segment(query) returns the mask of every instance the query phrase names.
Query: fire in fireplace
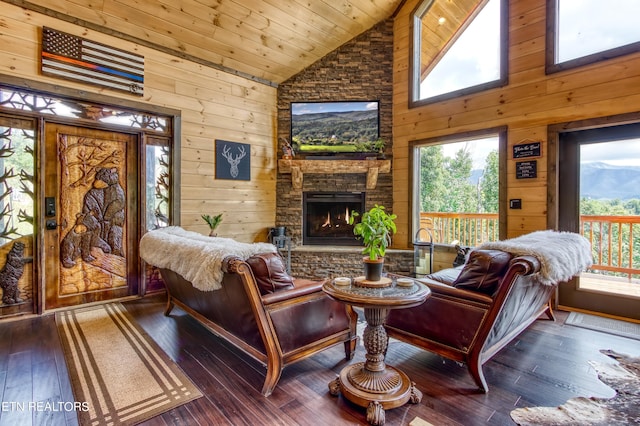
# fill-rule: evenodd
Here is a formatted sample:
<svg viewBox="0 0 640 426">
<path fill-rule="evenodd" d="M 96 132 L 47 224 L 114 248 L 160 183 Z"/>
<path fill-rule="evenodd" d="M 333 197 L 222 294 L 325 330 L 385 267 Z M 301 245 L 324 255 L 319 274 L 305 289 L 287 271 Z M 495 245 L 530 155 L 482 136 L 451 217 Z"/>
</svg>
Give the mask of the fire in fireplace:
<svg viewBox="0 0 640 426">
<path fill-rule="evenodd" d="M 353 234 L 353 226 L 348 223 L 353 210 L 363 213 L 365 200 L 364 193 L 358 192 L 304 192 L 303 197 L 303 244 L 316 245 L 359 245 L 360 243 Z"/>
</svg>

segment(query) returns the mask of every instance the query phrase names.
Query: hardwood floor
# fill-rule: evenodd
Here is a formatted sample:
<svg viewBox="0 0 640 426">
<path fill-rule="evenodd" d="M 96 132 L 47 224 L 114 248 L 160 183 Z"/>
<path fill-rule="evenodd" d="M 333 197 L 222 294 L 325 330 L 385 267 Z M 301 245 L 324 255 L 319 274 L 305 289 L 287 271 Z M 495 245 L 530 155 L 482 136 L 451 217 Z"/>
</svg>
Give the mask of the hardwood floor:
<svg viewBox="0 0 640 426">
<path fill-rule="evenodd" d="M 556 323 L 541 318 L 484 366 L 490 390 L 486 395 L 477 391 L 466 367 L 403 343 L 391 340 L 386 363 L 404 370 L 424 394 L 422 402 L 386 411 L 386 425 L 407 425 L 417 416 L 435 425 L 513 425 L 509 415 L 513 408 L 528 406 L 557 406 L 576 396 L 612 397 L 613 391 L 599 381 L 588 360 L 616 363 L 598 350 L 609 349 L 635 356 L 640 356 L 640 345 L 638 341 L 563 324 L 568 313 L 559 312 Z M 259 364 L 231 348 L 176 307 L 169 318 L 163 316 L 164 296 L 155 296 L 124 303 L 128 310 L 148 333 L 202 390 L 203 397 L 148 421 L 146 425 L 366 425 L 366 410 L 329 394 L 327 385 L 346 364 L 342 344 L 286 368 L 273 394 L 267 399 L 260 394 L 265 371 Z M 0 330 L 0 426 L 31 425 L 78 425 L 75 414 L 61 410 L 32 410 L 17 406 L 32 401 L 51 403 L 74 401 L 53 315 L 1 322 Z M 360 343 L 354 361 L 364 360 L 364 348 Z"/>
</svg>

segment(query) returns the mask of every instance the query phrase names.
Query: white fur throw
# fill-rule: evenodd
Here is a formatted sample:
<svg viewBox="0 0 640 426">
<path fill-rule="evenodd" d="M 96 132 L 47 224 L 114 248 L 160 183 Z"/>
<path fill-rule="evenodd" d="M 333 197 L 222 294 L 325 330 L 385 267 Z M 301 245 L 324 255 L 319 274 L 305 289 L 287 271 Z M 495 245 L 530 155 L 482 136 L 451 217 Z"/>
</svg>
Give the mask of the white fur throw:
<svg viewBox="0 0 640 426">
<path fill-rule="evenodd" d="M 151 231 L 142 236 L 140 243 L 140 255 L 144 261 L 159 268 L 169 269 L 179 274 L 192 283 L 194 287 L 202 291 L 210 291 L 220 289 L 223 276 L 222 262 L 225 257 L 232 255 L 237 256 L 245 260 L 255 254 L 276 252 L 276 247 L 268 243 L 241 243 L 229 238 L 211 237 L 187 230 L 177 226 L 172 226 Z"/>
<path fill-rule="evenodd" d="M 538 231 L 508 240 L 484 243 L 478 248 L 483 249 L 495 249 L 508 252 L 515 256 L 528 255 L 536 257 L 541 262 L 541 269 L 536 278 L 543 285 L 556 285 L 561 282 L 567 281 L 593 264 L 591 246 L 588 240 L 577 233 L 547 230 L 545 231 Z"/>
</svg>

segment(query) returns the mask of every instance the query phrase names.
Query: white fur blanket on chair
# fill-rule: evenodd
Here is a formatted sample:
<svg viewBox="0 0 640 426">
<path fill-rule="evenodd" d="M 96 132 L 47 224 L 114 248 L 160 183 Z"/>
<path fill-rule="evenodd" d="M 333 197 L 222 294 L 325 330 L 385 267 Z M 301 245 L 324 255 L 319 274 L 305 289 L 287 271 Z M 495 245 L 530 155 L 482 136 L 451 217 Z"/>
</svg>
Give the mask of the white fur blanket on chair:
<svg viewBox="0 0 640 426">
<path fill-rule="evenodd" d="M 194 287 L 202 291 L 210 291 L 220 289 L 223 276 L 222 262 L 225 257 L 233 255 L 245 260 L 256 254 L 276 252 L 276 247 L 268 243 L 241 243 L 229 238 L 211 237 L 187 230 L 177 226 L 172 226 L 151 231 L 142 236 L 140 243 L 140 256 L 146 262 L 159 268 L 169 269 L 179 274 L 192 283 Z"/>
<path fill-rule="evenodd" d="M 593 264 L 590 241 L 576 233 L 547 230 L 534 232 L 511 239 L 500 241 L 484 243 L 478 248 L 483 249 L 494 249 L 508 252 L 515 256 L 530 255 L 535 257 L 541 262 L 541 270 L 535 277 L 542 285 L 556 285 L 561 282 L 567 281 Z"/>
</svg>

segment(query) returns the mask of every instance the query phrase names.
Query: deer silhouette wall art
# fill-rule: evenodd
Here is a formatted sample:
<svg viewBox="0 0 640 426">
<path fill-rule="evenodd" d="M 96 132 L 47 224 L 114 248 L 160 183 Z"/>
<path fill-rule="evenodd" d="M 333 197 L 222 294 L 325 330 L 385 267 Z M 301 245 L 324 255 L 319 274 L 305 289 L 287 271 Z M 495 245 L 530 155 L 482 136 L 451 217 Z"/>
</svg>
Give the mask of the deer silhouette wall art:
<svg viewBox="0 0 640 426">
<path fill-rule="evenodd" d="M 249 144 L 245 144 L 216 140 L 216 178 L 225 179 L 250 180 L 250 148 Z"/>
</svg>

